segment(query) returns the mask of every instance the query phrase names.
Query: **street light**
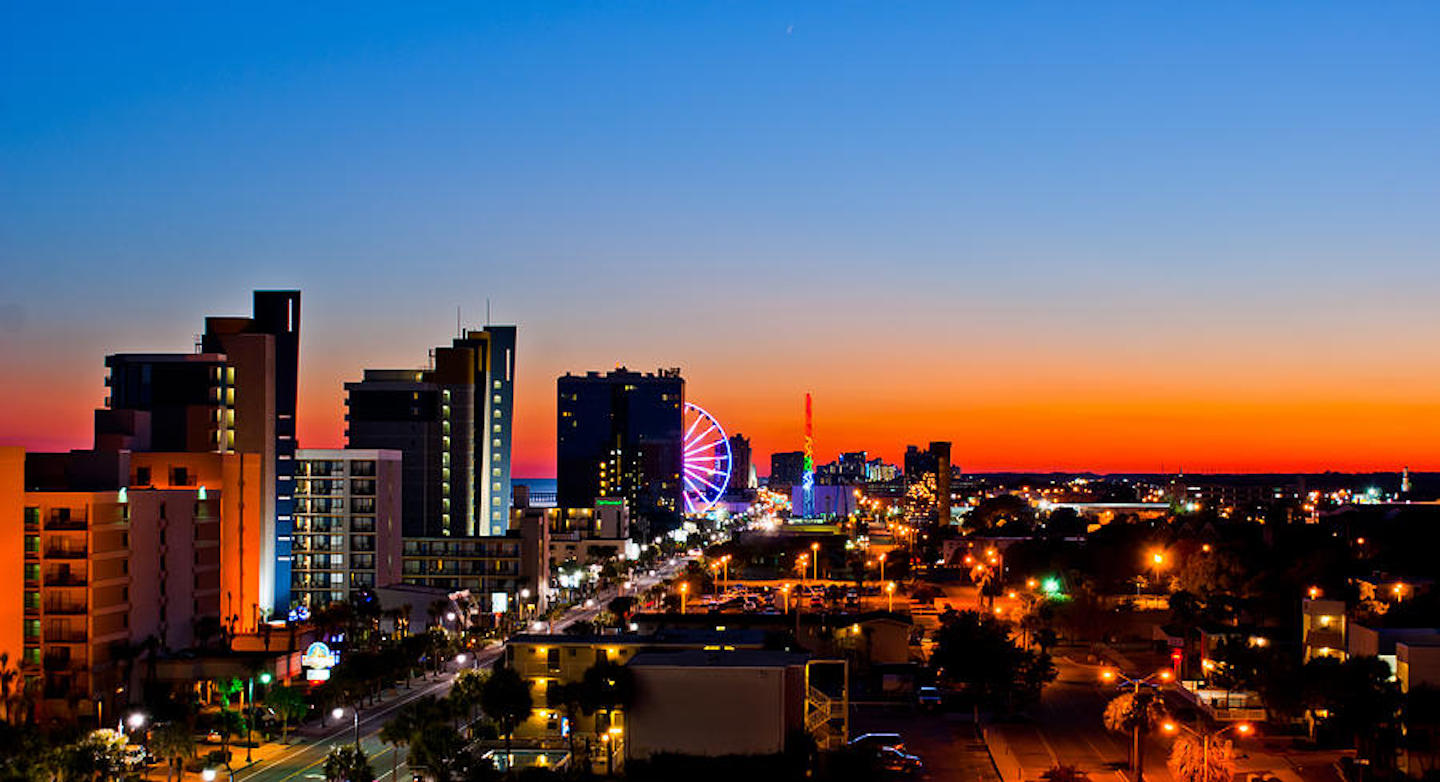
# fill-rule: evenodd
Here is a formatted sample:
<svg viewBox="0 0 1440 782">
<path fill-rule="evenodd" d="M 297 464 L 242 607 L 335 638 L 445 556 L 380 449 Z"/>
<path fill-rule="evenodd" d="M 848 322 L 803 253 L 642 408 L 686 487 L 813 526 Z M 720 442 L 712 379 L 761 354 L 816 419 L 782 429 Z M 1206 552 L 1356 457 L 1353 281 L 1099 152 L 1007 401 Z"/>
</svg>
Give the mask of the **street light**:
<svg viewBox="0 0 1440 782">
<path fill-rule="evenodd" d="M 1170 683 L 1174 678 L 1173 672 L 1167 669 L 1158 671 L 1140 679 L 1134 679 L 1112 668 L 1106 668 L 1100 672 L 1100 679 L 1107 683 L 1113 682 L 1118 680 L 1133 686 L 1133 697 L 1138 701 L 1144 685 L 1150 684 L 1152 679 L 1157 679 L 1162 683 Z M 1140 730 L 1141 720 L 1136 720 L 1133 730 L 1133 742 L 1132 753 L 1136 782 L 1143 782 L 1143 745 L 1140 739 Z"/>
<path fill-rule="evenodd" d="M 683 616 L 687 613 L 687 598 L 689 587 L 688 582 L 683 582 L 679 585 L 679 589 L 681 597 L 681 612 Z"/>
<path fill-rule="evenodd" d="M 126 719 L 127 726 L 133 731 L 138 731 L 146 724 L 146 716 L 140 712 L 132 712 Z"/>
<path fill-rule="evenodd" d="M 1239 735 L 1244 736 L 1249 735 L 1253 730 L 1253 726 L 1245 722 L 1239 722 L 1213 732 L 1201 732 L 1173 721 L 1167 721 L 1161 725 L 1165 733 L 1175 734 L 1182 730 L 1197 738 L 1201 739 L 1202 747 L 1202 761 L 1200 782 L 1209 782 L 1209 767 L 1208 763 L 1210 740 L 1216 738 L 1228 731 L 1233 730 Z"/>
<path fill-rule="evenodd" d="M 255 710 L 254 705 L 254 686 L 256 677 L 252 675 L 247 681 L 246 708 L 247 712 L 246 719 L 246 764 L 252 763 L 253 734 L 253 726 Z M 262 685 L 268 685 L 272 679 L 270 672 L 262 672 L 259 676 Z"/>
<path fill-rule="evenodd" d="M 211 768 L 206 768 L 201 773 L 202 779 L 205 782 L 214 782 L 216 775 L 215 769 Z"/>
<path fill-rule="evenodd" d="M 352 708 L 354 731 L 354 742 L 358 754 L 360 748 L 359 719 L 358 708 Z M 332 717 L 338 721 L 343 715 L 345 710 L 341 707 L 335 707 L 331 713 Z"/>
<path fill-rule="evenodd" d="M 885 590 L 887 594 L 887 611 L 893 613 L 893 595 L 897 585 L 893 582 L 888 582 L 885 587 Z"/>
<path fill-rule="evenodd" d="M 813 571 L 814 575 L 812 580 L 818 581 L 818 551 L 821 545 L 817 542 L 812 542 L 811 547 L 811 551 L 813 552 L 812 561 Z"/>
</svg>

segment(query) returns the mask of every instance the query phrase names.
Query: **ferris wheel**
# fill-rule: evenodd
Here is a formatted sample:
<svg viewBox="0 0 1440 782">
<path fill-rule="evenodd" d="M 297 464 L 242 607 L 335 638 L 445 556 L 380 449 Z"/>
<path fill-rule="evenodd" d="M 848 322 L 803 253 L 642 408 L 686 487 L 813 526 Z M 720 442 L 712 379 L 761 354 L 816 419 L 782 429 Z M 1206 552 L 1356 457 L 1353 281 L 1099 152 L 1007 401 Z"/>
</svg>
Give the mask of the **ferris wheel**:
<svg viewBox="0 0 1440 782">
<path fill-rule="evenodd" d="M 730 443 L 722 427 L 712 415 L 698 406 L 688 402 L 684 405 L 682 422 L 684 429 L 682 466 L 683 496 L 686 513 L 706 513 L 720 500 L 728 484 L 732 460 Z"/>
</svg>

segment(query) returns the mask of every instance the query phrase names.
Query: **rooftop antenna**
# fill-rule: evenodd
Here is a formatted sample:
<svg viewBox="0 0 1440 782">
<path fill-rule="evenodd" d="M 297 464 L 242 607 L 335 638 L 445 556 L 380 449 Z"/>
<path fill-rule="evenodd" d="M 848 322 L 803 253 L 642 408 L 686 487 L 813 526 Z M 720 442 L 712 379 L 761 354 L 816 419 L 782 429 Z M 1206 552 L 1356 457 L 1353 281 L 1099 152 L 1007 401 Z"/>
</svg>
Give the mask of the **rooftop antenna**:
<svg viewBox="0 0 1440 782">
<path fill-rule="evenodd" d="M 491 325 L 491 301 L 489 297 L 487 297 L 486 302 L 486 322 L 485 324 L 487 328 Z"/>
<path fill-rule="evenodd" d="M 464 338 L 461 322 L 461 308 L 458 304 L 456 309 L 457 313 L 456 319 L 457 333 L 457 338 Z"/>
</svg>

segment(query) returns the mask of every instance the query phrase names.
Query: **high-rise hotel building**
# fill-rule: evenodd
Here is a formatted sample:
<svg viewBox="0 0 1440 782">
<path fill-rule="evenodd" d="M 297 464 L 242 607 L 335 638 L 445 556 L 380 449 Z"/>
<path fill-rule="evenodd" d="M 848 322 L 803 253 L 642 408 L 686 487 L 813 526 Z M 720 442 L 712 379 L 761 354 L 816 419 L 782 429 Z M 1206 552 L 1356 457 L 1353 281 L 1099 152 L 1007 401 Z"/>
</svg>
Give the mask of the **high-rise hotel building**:
<svg viewBox="0 0 1440 782">
<path fill-rule="evenodd" d="M 621 368 L 608 373 L 589 372 L 584 375 L 565 375 L 557 380 L 557 498 L 560 508 L 592 508 L 598 498 L 624 498 L 632 512 L 647 519 L 675 517 L 681 509 L 682 415 L 685 382 L 676 368 L 645 374 Z"/>
<path fill-rule="evenodd" d="M 347 445 L 351 448 L 396 450 L 402 454 L 402 530 L 406 538 L 467 537 L 504 535 L 509 527 L 515 338 L 514 326 L 488 326 L 483 330 L 466 332 L 447 347 L 434 348 L 430 368 L 421 370 L 366 369 L 362 381 L 345 384 Z"/>
<path fill-rule="evenodd" d="M 266 613 L 283 615 L 290 604 L 290 574 L 300 315 L 300 291 L 255 291 L 252 317 L 210 317 L 195 353 L 155 354 L 118 354 L 107 357 L 109 395 L 104 409 L 96 412 L 96 447 L 146 451 L 172 451 L 259 454 L 261 478 L 267 487 L 260 498 L 260 604 Z"/>
</svg>

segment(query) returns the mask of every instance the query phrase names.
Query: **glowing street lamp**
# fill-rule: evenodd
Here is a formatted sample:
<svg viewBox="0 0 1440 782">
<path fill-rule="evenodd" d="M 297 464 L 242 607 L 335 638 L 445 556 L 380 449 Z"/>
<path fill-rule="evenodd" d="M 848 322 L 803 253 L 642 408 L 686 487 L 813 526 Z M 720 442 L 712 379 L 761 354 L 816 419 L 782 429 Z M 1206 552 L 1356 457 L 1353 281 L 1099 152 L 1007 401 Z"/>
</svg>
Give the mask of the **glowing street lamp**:
<svg viewBox="0 0 1440 782">
<path fill-rule="evenodd" d="M 1319 599 L 1322 593 L 1321 589 L 1317 586 L 1310 586 L 1307 591 L 1308 597 L 1312 600 Z"/>
<path fill-rule="evenodd" d="M 354 741 L 357 752 L 359 751 L 360 747 L 359 720 L 359 715 L 358 708 L 351 708 L 354 724 Z M 336 707 L 332 710 L 331 715 L 334 719 L 339 720 L 343 715 L 345 711 L 342 707 Z"/>
<path fill-rule="evenodd" d="M 126 719 L 127 726 L 133 731 L 137 731 L 144 727 L 147 720 L 146 716 L 140 712 L 132 712 Z"/>
<path fill-rule="evenodd" d="M 1209 772 L 1209 747 L 1212 738 L 1217 738 L 1227 731 L 1234 730 L 1239 736 L 1247 736 L 1253 732 L 1254 728 L 1250 723 L 1240 722 L 1213 732 L 1201 732 L 1176 722 L 1167 720 L 1162 726 L 1164 733 L 1173 734 L 1183 731 L 1201 740 L 1202 748 L 1201 782 L 1208 782 Z"/>
<path fill-rule="evenodd" d="M 812 558 L 813 576 L 812 580 L 818 581 L 818 552 L 820 545 L 818 542 L 812 542 L 811 546 L 811 550 L 813 554 Z"/>
<path fill-rule="evenodd" d="M 888 582 L 885 587 L 885 590 L 887 594 L 887 611 L 893 613 L 893 596 L 897 585 L 893 582 Z"/>
<path fill-rule="evenodd" d="M 679 589 L 681 597 L 681 603 L 682 615 L 685 615 L 687 611 L 687 599 L 689 587 L 688 582 L 683 582 L 679 585 Z"/>
<path fill-rule="evenodd" d="M 1168 683 L 1174 680 L 1174 673 L 1168 669 L 1163 669 L 1140 679 L 1131 678 L 1113 668 L 1105 668 L 1100 673 L 1100 679 L 1106 683 L 1120 681 L 1133 686 L 1133 697 L 1139 699 L 1143 686 L 1150 683 L 1151 679 L 1157 679 L 1162 683 Z M 1136 782 L 1143 782 L 1143 745 L 1140 740 L 1140 721 L 1136 720 L 1133 730 L 1132 758 L 1134 765 Z"/>
</svg>

